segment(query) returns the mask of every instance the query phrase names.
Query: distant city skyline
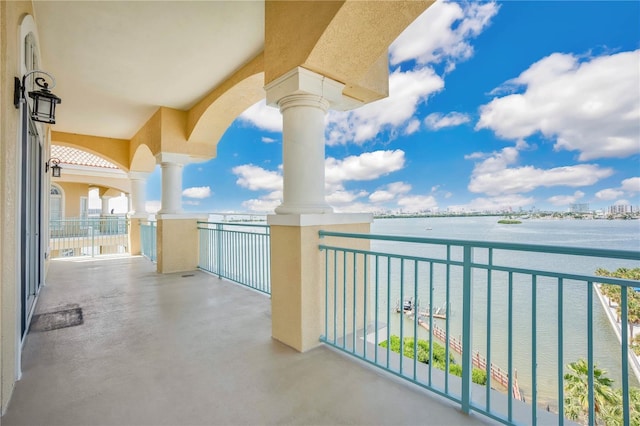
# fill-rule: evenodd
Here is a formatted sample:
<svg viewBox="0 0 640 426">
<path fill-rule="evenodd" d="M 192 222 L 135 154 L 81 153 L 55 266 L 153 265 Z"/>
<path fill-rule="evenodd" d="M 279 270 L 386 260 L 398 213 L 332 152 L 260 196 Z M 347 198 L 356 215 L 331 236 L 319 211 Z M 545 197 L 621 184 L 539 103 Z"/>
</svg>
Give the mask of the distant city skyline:
<svg viewBox="0 0 640 426">
<path fill-rule="evenodd" d="M 389 53 L 389 97 L 349 112 L 329 111 L 326 120 L 326 200 L 338 212 L 419 211 L 475 211 L 513 209 L 567 211 L 573 203 L 587 203 L 595 210 L 623 204 L 640 205 L 640 29 L 637 24 L 640 13 L 639 2 L 436 2 L 392 44 Z M 232 124 L 218 144 L 217 159 L 185 166 L 183 178 L 183 205 L 186 211 L 271 212 L 282 200 L 282 123 L 279 111 L 260 102 L 247 110 Z M 147 210 L 154 211 L 160 207 L 160 172 L 157 166 L 147 185 Z"/>
</svg>

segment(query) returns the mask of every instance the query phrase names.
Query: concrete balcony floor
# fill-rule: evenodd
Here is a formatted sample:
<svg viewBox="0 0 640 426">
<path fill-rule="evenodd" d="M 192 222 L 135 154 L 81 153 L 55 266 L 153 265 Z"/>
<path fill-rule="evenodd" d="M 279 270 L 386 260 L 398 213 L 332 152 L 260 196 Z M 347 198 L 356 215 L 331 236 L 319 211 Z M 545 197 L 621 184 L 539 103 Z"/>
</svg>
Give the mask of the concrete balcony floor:
<svg viewBox="0 0 640 426">
<path fill-rule="evenodd" d="M 447 401 L 324 346 L 301 354 L 270 338 L 270 302 L 268 297 L 199 271 L 180 274 L 159 275 L 155 271 L 155 265 L 141 257 L 77 258 L 51 261 L 47 282 L 41 293 L 35 314 L 55 311 L 75 303 L 83 310 L 84 324 L 45 332 L 30 332 L 24 347 L 22 379 L 17 384 L 7 412 L 1 420 L 3 425 L 85 425 L 310 424 L 388 424 L 455 425 L 488 423 L 476 415 L 467 416 Z"/>
</svg>

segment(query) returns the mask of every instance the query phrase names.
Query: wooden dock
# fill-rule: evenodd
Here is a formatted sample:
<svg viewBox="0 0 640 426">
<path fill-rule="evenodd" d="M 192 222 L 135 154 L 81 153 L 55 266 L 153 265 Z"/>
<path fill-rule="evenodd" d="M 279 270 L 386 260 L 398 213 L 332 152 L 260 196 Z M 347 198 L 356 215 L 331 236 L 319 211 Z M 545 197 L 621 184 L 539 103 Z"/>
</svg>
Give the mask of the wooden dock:
<svg viewBox="0 0 640 426">
<path fill-rule="evenodd" d="M 492 381 L 499 383 L 505 389 L 509 389 L 509 376 L 507 372 L 492 362 L 490 372 Z M 487 365 L 485 357 L 481 356 L 478 351 L 474 351 L 472 357 L 472 366 L 487 372 Z M 513 377 L 512 390 L 512 394 L 515 399 L 525 401 L 520 390 L 517 379 L 517 369 Z M 448 341 L 449 347 L 457 353 L 461 355 L 463 349 L 461 341 L 449 335 Z M 447 332 L 433 323 L 433 335 L 447 345 Z M 420 312 L 418 315 L 418 325 L 430 332 L 428 321 L 423 321 L 423 316 Z M 404 311 L 406 316 L 413 320 L 414 315 L 413 311 Z"/>
</svg>

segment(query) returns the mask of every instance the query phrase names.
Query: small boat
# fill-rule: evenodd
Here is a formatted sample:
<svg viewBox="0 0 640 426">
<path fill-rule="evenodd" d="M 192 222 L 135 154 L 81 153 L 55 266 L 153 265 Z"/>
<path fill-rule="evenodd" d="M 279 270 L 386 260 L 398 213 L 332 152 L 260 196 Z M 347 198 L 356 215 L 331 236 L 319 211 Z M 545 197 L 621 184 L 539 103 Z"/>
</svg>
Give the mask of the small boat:
<svg viewBox="0 0 640 426">
<path fill-rule="evenodd" d="M 414 309 L 414 305 L 413 298 L 408 298 L 403 301 L 402 306 L 402 310 L 400 307 L 400 301 L 398 300 L 396 304 L 396 312 L 399 313 L 402 311 L 405 313 L 412 313 Z"/>
<path fill-rule="evenodd" d="M 413 310 L 413 303 L 411 299 L 410 299 L 403 301 L 403 309 L 405 312 L 409 311 L 409 312 Z"/>
</svg>

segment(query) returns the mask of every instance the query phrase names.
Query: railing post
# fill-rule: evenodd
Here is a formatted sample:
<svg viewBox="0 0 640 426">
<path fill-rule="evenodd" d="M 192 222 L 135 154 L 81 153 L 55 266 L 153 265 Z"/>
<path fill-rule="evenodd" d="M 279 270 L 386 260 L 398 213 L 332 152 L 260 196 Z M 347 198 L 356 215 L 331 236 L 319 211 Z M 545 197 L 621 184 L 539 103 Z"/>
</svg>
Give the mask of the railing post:
<svg viewBox="0 0 640 426">
<path fill-rule="evenodd" d="M 621 312 L 621 342 L 622 356 L 621 360 L 622 368 L 622 400 L 623 426 L 630 426 L 630 409 L 629 386 L 629 375 L 628 368 L 630 351 L 632 350 L 629 345 L 628 332 L 629 323 L 628 322 L 628 312 L 629 308 L 628 303 L 628 297 L 630 289 L 621 286 L 621 300 L 620 304 Z"/>
<path fill-rule="evenodd" d="M 472 363 L 472 274 L 471 267 L 473 254 L 471 245 L 465 245 L 463 248 L 463 300 L 462 349 L 462 382 L 461 397 L 462 411 L 467 414 L 470 414 L 471 404 Z"/>
<path fill-rule="evenodd" d="M 221 278 L 222 276 L 222 239 L 221 241 L 222 236 L 222 232 L 223 224 L 216 224 L 216 233 L 215 231 L 216 237 L 216 258 L 218 277 Z"/>
<path fill-rule="evenodd" d="M 95 257 L 96 253 L 95 252 L 95 237 L 93 231 L 93 226 L 90 226 L 89 228 L 89 232 L 91 232 L 91 257 Z"/>
</svg>

